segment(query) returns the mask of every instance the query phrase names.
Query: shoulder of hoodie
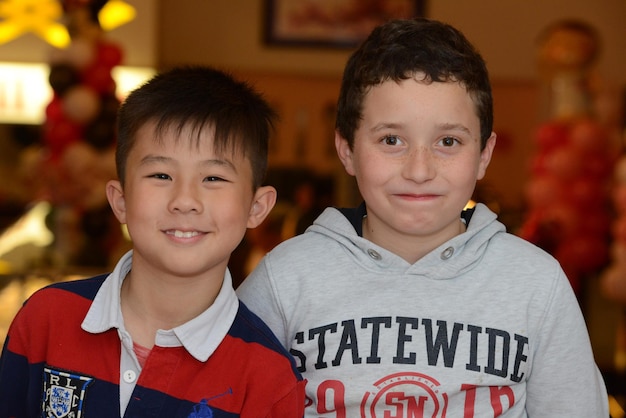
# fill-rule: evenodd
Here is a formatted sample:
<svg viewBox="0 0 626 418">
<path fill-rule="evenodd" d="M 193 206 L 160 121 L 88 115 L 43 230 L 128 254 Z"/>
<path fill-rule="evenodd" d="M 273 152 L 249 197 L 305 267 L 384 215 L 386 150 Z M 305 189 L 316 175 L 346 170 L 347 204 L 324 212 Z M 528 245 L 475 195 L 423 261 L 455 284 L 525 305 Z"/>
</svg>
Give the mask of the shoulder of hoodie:
<svg viewBox="0 0 626 418">
<path fill-rule="evenodd" d="M 485 239 L 489 242 L 486 251 L 490 257 L 494 255 L 501 258 L 503 263 L 511 259 L 526 262 L 530 262 L 538 266 L 546 267 L 550 265 L 560 266 L 555 257 L 536 245 L 512 233 L 507 231 L 505 226 L 497 219 L 497 215 L 484 205 L 479 204 L 470 222 L 477 222 L 482 225 L 478 227 L 492 230 L 486 233 Z M 485 231 L 477 231 L 477 235 L 482 235 Z"/>
<path fill-rule="evenodd" d="M 488 246 L 485 253 L 485 257 L 489 260 L 484 262 L 501 264 L 503 268 L 509 268 L 513 265 L 523 267 L 523 270 L 537 272 L 542 271 L 546 274 L 550 275 L 554 274 L 561 269 L 560 263 L 554 256 L 538 246 L 512 233 L 503 230 L 494 234 L 489 240 Z"/>
<path fill-rule="evenodd" d="M 279 244 L 270 251 L 268 255 L 272 258 L 281 258 L 286 257 L 289 259 L 305 258 L 310 260 L 312 253 L 323 252 L 329 251 L 335 245 L 339 245 L 335 240 L 325 233 L 319 233 L 321 228 L 327 231 L 333 231 L 340 235 L 352 235 L 357 238 L 356 232 L 346 217 L 337 209 L 332 207 L 327 207 L 307 229 L 304 233 L 287 239 Z"/>
</svg>

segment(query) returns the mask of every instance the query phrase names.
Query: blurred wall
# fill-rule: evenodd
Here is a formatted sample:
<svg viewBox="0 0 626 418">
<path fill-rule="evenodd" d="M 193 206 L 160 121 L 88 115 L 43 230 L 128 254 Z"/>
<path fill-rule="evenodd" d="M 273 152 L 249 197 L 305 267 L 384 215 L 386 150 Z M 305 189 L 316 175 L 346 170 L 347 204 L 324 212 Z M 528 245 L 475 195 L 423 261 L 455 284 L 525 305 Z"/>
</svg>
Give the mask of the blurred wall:
<svg viewBox="0 0 626 418">
<path fill-rule="evenodd" d="M 572 17 L 585 19 L 599 30 L 604 42 L 604 52 L 601 58 L 600 70 L 608 77 L 626 85 L 626 25 L 626 0 L 535 0 L 517 1 L 485 0 L 426 0 L 426 16 L 449 22 L 463 31 L 482 53 L 488 64 L 493 78 L 531 79 L 535 77 L 534 42 L 541 30 L 550 23 L 561 18 Z M 207 63 L 237 69 L 322 74 L 340 74 L 350 51 L 325 48 L 268 47 L 262 43 L 263 7 L 266 0 L 160 0 L 159 5 L 159 64 L 165 66 L 187 62 Z"/>
<path fill-rule="evenodd" d="M 121 44 L 125 51 L 124 66 L 169 66 L 181 63 L 206 63 L 237 70 L 281 72 L 326 75 L 339 75 L 350 52 L 344 49 L 276 47 L 264 45 L 262 37 L 264 0 L 125 0 L 137 9 L 137 18 L 133 22 L 109 32 L 108 36 Z M 529 0 L 517 2 L 494 0 L 426 0 L 426 15 L 451 23 L 460 28 L 481 51 L 487 62 L 493 79 L 531 79 L 535 78 L 534 42 L 541 29 L 555 20 L 567 17 L 583 18 L 596 26 L 605 42 L 599 68 L 606 77 L 622 85 L 626 85 L 626 25 L 626 0 Z M 47 62 L 50 47 L 34 34 L 28 34 L 0 46 L 0 61 L 35 62 Z"/>
</svg>

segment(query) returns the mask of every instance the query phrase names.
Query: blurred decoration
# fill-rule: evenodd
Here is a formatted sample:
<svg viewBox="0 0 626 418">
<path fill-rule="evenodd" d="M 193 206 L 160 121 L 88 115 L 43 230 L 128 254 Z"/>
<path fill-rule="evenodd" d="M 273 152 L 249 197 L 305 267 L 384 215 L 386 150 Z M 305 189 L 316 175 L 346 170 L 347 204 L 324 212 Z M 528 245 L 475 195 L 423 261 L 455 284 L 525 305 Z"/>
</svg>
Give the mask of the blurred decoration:
<svg viewBox="0 0 626 418">
<path fill-rule="evenodd" d="M 31 32 L 38 36 L 53 46 L 60 47 L 67 45 L 70 41 L 69 35 L 64 25 L 56 21 L 63 16 L 63 12 L 61 6 L 57 0 L 5 0 L 0 3 L 0 16 L 3 20 L 0 24 L 0 44 L 8 42 L 25 34 Z"/>
<path fill-rule="evenodd" d="M 109 0 L 102 9 L 99 14 L 98 18 L 101 28 L 107 32 L 132 21 L 136 15 L 136 9 L 129 4 L 120 0 Z"/>
<path fill-rule="evenodd" d="M 105 193 L 105 183 L 116 176 L 114 152 L 116 140 L 115 123 L 120 101 L 116 93 L 117 87 L 111 72 L 122 62 L 123 55 L 120 47 L 106 38 L 97 18 L 109 3 L 105 0 L 64 0 L 61 4 L 65 13 L 64 18 L 71 40 L 67 48 L 53 50 L 50 56 L 48 81 L 52 90 L 52 96 L 45 110 L 45 120 L 40 129 L 40 141 L 25 148 L 20 154 L 19 173 L 25 188 L 31 191 L 33 202 L 48 202 L 51 206 L 46 223 L 54 238 L 41 262 L 55 268 L 67 266 L 108 267 L 120 244 L 126 242 L 117 221 L 110 210 Z"/>
<path fill-rule="evenodd" d="M 598 77 L 593 70 L 600 48 L 600 42 L 594 28 L 581 21 L 565 20 L 548 26 L 539 39 L 538 52 L 540 74 L 547 93 L 547 121 L 538 127 L 535 137 L 535 154 L 531 161 L 530 178 L 525 188 L 527 211 L 518 233 L 522 237 L 538 245 L 558 259 L 578 296 L 583 292 L 586 279 L 597 276 L 609 261 L 610 232 L 612 215 L 610 199 L 610 190 L 613 168 L 618 152 L 618 141 L 612 128 L 604 123 L 595 104 L 600 95 Z"/>
<path fill-rule="evenodd" d="M 626 378 L 626 156 L 622 156 L 616 165 L 614 176 L 614 185 L 612 191 L 612 195 L 615 212 L 615 219 L 612 225 L 613 241 L 611 247 L 611 262 L 601 276 L 601 287 L 603 296 L 617 303 L 625 308 L 618 322 L 618 331 L 616 335 L 616 343 L 614 359 L 616 371 Z"/>
<path fill-rule="evenodd" d="M 621 133 L 622 152 L 615 166 L 612 191 L 612 199 L 615 217 L 612 224 L 611 262 L 601 275 L 600 288 L 604 297 L 617 304 L 619 315 L 615 337 L 614 370 L 612 374 L 605 374 L 609 391 L 615 392 L 622 406 L 626 406 L 626 112 L 625 99 L 621 103 L 622 118 L 620 127 Z M 626 90 L 623 96 L 626 100 Z"/>
<path fill-rule="evenodd" d="M 51 211 L 51 205 L 46 202 L 38 202 L 23 215 L 15 224 L 3 231 L 0 235 L 0 255 L 4 255 L 22 245 L 31 243 L 34 245 L 43 247 L 50 244 L 53 239 L 52 233 L 46 228 L 46 218 Z"/>
<path fill-rule="evenodd" d="M 53 96 L 53 90 L 50 84 L 51 77 L 59 90 L 72 85 L 71 78 L 74 72 L 61 66 L 51 70 L 49 63 L 28 63 L 0 62 L 0 124 L 41 125 L 45 119 L 45 111 Z M 112 69 L 112 75 L 116 85 L 116 97 L 121 100 L 126 97 L 129 93 L 154 75 L 156 71 L 149 67 L 132 67 L 119 65 Z"/>
<path fill-rule="evenodd" d="M 0 44 L 8 42 L 28 33 L 33 33 L 41 38 L 51 45 L 58 48 L 64 48 L 71 44 L 73 37 L 71 33 L 72 29 L 71 25 L 67 26 L 57 20 L 64 18 L 64 12 L 72 12 L 78 9 L 88 9 L 95 10 L 90 20 L 99 22 L 99 28 L 106 31 L 114 29 L 133 20 L 136 13 L 134 8 L 126 2 L 120 0 L 100 1 L 78 0 L 1 0 L 0 5 Z M 96 3 L 107 3 L 100 6 Z"/>
</svg>

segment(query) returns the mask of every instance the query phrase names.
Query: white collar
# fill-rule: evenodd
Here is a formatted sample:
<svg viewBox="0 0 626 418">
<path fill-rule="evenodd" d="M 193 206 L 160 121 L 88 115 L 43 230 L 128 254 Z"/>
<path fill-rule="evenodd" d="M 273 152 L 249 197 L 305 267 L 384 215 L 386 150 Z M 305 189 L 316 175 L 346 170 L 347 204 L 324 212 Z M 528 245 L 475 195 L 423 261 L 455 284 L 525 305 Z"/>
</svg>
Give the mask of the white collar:
<svg viewBox="0 0 626 418">
<path fill-rule="evenodd" d="M 230 273 L 227 269 L 221 288 L 214 302 L 209 308 L 193 319 L 171 330 L 159 330 L 156 337 L 155 344 L 160 346 L 169 347 L 183 346 L 196 359 L 203 362 L 207 360 L 228 333 L 238 311 L 239 301 L 232 286 L 232 279 Z M 91 333 L 101 333 L 114 328 L 126 333 L 121 308 L 120 294 L 122 283 L 132 265 L 132 249 L 120 259 L 112 273 L 105 280 L 97 293 L 89 310 L 82 323 L 82 329 Z"/>
</svg>

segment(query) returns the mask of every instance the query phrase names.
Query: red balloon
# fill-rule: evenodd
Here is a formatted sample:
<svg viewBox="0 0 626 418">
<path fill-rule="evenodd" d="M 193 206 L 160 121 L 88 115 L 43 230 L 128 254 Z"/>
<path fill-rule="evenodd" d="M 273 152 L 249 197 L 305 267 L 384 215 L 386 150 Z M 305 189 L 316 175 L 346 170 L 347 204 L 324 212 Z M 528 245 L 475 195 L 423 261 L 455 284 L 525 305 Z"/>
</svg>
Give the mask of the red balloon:
<svg viewBox="0 0 626 418">
<path fill-rule="evenodd" d="M 96 61 L 102 66 L 107 67 L 110 69 L 120 64 L 123 58 L 123 54 L 121 48 L 117 45 L 112 43 L 106 42 L 98 42 L 96 55 L 97 53 Z"/>
<path fill-rule="evenodd" d="M 548 174 L 548 171 L 546 167 L 546 153 L 539 153 L 531 158 L 530 163 L 530 171 L 532 175 L 537 177 L 542 176 Z"/>
<path fill-rule="evenodd" d="M 568 265 L 576 267 L 578 271 L 584 274 L 588 274 L 604 266 L 609 260 L 609 246 L 606 240 L 591 236 L 580 235 L 563 242 L 555 255 L 558 260 Z"/>
<path fill-rule="evenodd" d="M 64 118 L 63 103 L 60 97 L 55 95 L 48 105 L 46 106 L 45 113 L 47 121 L 58 121 Z"/>
<path fill-rule="evenodd" d="M 97 93 L 105 95 L 114 94 L 116 87 L 116 85 L 110 71 L 107 67 L 97 66 L 92 66 L 83 72 L 82 77 L 83 83 L 96 91 Z"/>
<path fill-rule="evenodd" d="M 582 177 L 576 179 L 571 182 L 567 189 L 567 196 L 570 203 L 579 208 L 587 207 L 586 211 L 590 207 L 606 207 L 608 202 L 607 189 L 607 185 L 605 184 L 586 177 Z"/>
<path fill-rule="evenodd" d="M 50 152 L 53 159 L 60 157 L 67 147 L 72 144 L 81 140 L 82 132 L 81 126 L 67 119 L 62 119 L 62 120 L 46 124 L 44 131 L 44 144 Z"/>
<path fill-rule="evenodd" d="M 586 152 L 601 151 L 606 150 L 608 138 L 604 128 L 596 121 L 590 118 L 583 118 L 573 122 L 570 132 L 570 138 L 571 144 L 580 150 Z"/>
<path fill-rule="evenodd" d="M 562 179 L 571 179 L 581 174 L 583 160 L 582 156 L 572 149 L 568 147 L 562 147 L 564 148 L 557 149 L 551 152 L 545 159 L 545 166 L 548 171 Z"/>
<path fill-rule="evenodd" d="M 613 174 L 615 159 L 607 153 L 587 153 L 585 158 L 582 162 L 582 170 L 586 177 L 596 179 L 596 181 L 602 181 L 611 178 Z"/>
<path fill-rule="evenodd" d="M 614 218 L 613 218 L 609 209 L 599 207 L 594 209 L 590 208 L 588 212 L 585 213 L 580 223 L 580 233 L 585 235 L 592 236 L 608 241 L 611 239 L 611 229 Z"/>
<path fill-rule="evenodd" d="M 581 215 L 576 207 L 565 202 L 558 202 L 545 209 L 544 221 L 553 225 L 553 229 L 560 240 L 564 240 L 575 234 L 579 228 L 581 221 Z"/>
<path fill-rule="evenodd" d="M 529 181 L 525 187 L 525 196 L 531 208 L 545 208 L 561 200 L 562 188 L 558 180 L 552 176 L 546 175 L 534 178 Z"/>
<path fill-rule="evenodd" d="M 568 140 L 568 129 L 566 124 L 555 122 L 550 122 L 543 124 L 537 129 L 536 136 L 536 142 L 540 149 L 549 151 L 550 150 L 561 147 L 567 144 Z"/>
</svg>

